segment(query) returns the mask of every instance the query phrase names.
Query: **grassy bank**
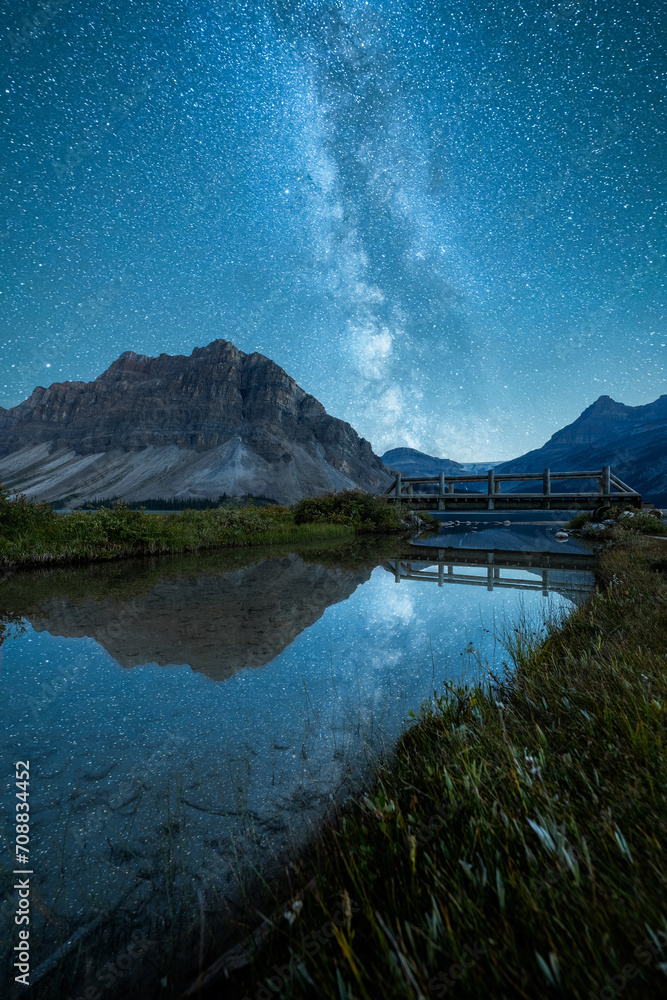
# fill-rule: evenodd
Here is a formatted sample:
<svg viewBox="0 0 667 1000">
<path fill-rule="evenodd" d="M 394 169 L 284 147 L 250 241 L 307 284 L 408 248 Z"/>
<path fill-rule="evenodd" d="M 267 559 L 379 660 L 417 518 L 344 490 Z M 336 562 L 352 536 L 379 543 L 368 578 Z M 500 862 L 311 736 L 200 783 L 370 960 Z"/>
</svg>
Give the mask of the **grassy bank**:
<svg viewBox="0 0 667 1000">
<path fill-rule="evenodd" d="M 226 506 L 205 510 L 187 510 L 171 514 L 149 514 L 120 503 L 111 508 L 59 514 L 48 504 L 34 502 L 19 494 L 12 495 L 0 485 L 0 567 L 22 567 L 107 560 L 133 556 L 174 554 L 211 549 L 294 544 L 312 541 L 347 540 L 358 534 L 395 533 L 404 530 L 395 510 L 386 502 L 360 491 L 349 491 L 301 501 L 290 508 L 278 505 L 231 507 Z"/>
<path fill-rule="evenodd" d="M 401 739 L 394 761 L 379 774 L 373 794 L 355 801 L 290 874 L 290 894 L 302 897 L 286 905 L 285 896 L 269 896 L 259 908 L 265 914 L 282 898 L 267 943 L 247 965 L 246 944 L 228 961 L 227 977 L 218 969 L 218 979 L 192 995 L 267 999 L 271 997 L 661 997 L 667 984 L 667 766 L 665 656 L 667 651 L 667 547 L 631 533 L 602 553 L 599 564 L 600 593 L 565 620 L 551 621 L 545 638 L 536 639 L 520 626 L 507 635 L 508 665 L 514 669 L 492 687 L 443 693 Z M 255 929 L 256 913 L 247 920 L 246 933 Z"/>
</svg>

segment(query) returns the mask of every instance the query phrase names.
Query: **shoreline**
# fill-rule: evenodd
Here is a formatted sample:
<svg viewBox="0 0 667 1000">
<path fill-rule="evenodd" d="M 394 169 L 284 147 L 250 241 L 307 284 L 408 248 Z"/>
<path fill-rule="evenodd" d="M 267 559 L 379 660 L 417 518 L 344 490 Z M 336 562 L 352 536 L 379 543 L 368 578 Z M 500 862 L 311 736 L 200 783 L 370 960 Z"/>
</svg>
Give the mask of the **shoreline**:
<svg viewBox="0 0 667 1000">
<path fill-rule="evenodd" d="M 660 542 L 635 536 L 618 540 L 598 557 L 600 589 L 590 602 L 549 626 L 546 638 L 537 643 L 520 624 L 506 637 L 510 672 L 488 687 L 446 692 L 426 708 L 400 741 L 390 765 L 380 768 L 372 795 L 354 797 L 292 867 L 289 880 L 262 901 L 262 913 L 278 908 L 279 919 L 257 949 L 252 914 L 246 914 L 245 935 L 180 987 L 193 995 L 212 998 L 223 981 L 229 998 L 269 997 L 286 988 L 293 997 L 339 997 L 341 987 L 350 996 L 445 996 L 448 981 L 460 997 L 607 996 L 605 986 L 628 996 L 656 997 L 664 985 L 667 933 L 663 901 L 667 867 L 660 845 L 666 831 L 665 701 L 664 641 L 667 636 L 667 567 Z M 320 927 L 328 927 L 322 942 L 314 946 Z"/>
</svg>

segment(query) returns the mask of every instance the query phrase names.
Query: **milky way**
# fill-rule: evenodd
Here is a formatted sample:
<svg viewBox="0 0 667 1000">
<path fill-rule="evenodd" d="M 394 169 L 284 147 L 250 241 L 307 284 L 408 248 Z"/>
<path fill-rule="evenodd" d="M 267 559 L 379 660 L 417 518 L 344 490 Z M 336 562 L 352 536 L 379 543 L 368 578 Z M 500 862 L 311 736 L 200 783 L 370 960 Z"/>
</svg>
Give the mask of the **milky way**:
<svg viewBox="0 0 667 1000">
<path fill-rule="evenodd" d="M 0 63 L 0 354 L 0 405 L 15 405 L 38 384 L 94 378 L 123 351 L 186 353 L 219 337 L 272 358 L 334 414 L 350 421 L 378 452 L 405 444 L 461 461 L 509 458 L 538 445 L 603 392 L 635 405 L 665 392 L 667 276 L 664 12 L 661 3 L 576 2 L 509 4 L 373 2 L 112 2 L 27 0 L 3 12 Z"/>
</svg>

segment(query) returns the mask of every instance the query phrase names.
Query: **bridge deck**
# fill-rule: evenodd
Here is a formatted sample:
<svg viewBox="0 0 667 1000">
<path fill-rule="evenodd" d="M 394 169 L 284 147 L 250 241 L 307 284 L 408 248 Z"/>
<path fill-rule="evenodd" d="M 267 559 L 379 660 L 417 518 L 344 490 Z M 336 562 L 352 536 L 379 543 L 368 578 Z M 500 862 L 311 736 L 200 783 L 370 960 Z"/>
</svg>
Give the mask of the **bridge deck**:
<svg viewBox="0 0 667 1000">
<path fill-rule="evenodd" d="M 404 476 L 399 472 L 393 484 L 382 495 L 411 509 L 454 511 L 494 510 L 569 509 L 589 510 L 620 504 L 642 508 L 642 496 L 613 474 L 608 465 L 599 470 L 554 473 L 548 468 L 541 473 L 509 474 L 496 474 L 490 469 L 486 475 L 474 474 L 467 476 Z M 597 491 L 583 490 L 564 492 L 552 492 L 552 482 L 561 480 L 598 480 Z M 521 483 L 541 480 L 541 491 L 501 493 L 502 483 Z M 487 491 L 456 492 L 456 486 L 485 482 Z"/>
</svg>

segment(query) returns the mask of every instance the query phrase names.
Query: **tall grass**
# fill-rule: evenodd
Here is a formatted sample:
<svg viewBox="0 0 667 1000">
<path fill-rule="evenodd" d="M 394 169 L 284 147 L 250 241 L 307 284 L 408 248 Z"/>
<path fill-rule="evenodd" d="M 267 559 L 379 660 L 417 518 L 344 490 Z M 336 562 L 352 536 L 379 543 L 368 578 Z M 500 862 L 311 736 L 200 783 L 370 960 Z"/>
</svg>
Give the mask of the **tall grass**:
<svg viewBox="0 0 667 1000">
<path fill-rule="evenodd" d="M 356 533 L 393 532 L 402 530 L 396 511 L 387 503 L 360 491 L 349 491 L 333 496 L 332 511 L 303 512 L 298 505 L 293 509 L 275 505 L 258 508 L 251 506 L 182 511 L 174 514 L 149 514 L 121 503 L 112 508 L 58 514 L 46 503 L 36 503 L 19 494 L 12 496 L 0 486 L 0 566 L 8 567 L 106 560 L 135 555 L 157 555 L 229 547 L 280 545 L 308 541 L 352 538 Z M 317 502 L 326 506 L 326 497 Z"/>
<path fill-rule="evenodd" d="M 379 772 L 373 795 L 354 800 L 291 874 L 291 886 L 304 886 L 315 875 L 316 891 L 304 895 L 302 908 L 276 923 L 270 942 L 243 971 L 228 970 L 224 996 L 267 999 L 272 996 L 344 998 L 473 997 L 654 997 L 665 995 L 667 960 L 667 751 L 666 740 L 667 563 L 660 543 L 629 537 L 599 557 L 600 593 L 565 619 L 550 621 L 541 639 L 519 625 L 505 634 L 508 673 L 489 685 L 441 692 L 400 741 L 394 762 Z"/>
</svg>

